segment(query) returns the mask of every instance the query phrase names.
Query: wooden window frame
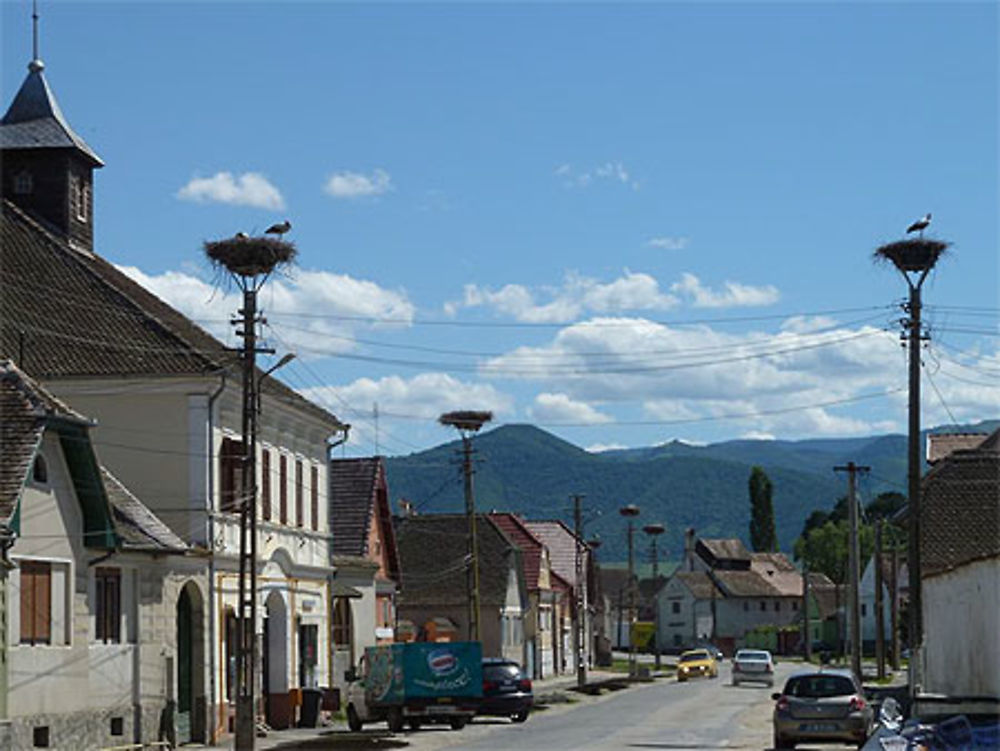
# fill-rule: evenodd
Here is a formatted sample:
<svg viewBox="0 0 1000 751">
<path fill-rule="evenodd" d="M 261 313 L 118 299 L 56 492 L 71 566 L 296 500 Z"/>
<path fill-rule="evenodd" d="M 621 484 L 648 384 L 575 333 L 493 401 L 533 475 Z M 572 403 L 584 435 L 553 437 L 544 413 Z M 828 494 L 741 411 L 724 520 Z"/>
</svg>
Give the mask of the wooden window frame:
<svg viewBox="0 0 1000 751">
<path fill-rule="evenodd" d="M 52 563 L 45 561 L 26 561 L 19 562 L 20 574 L 20 630 L 19 643 L 23 645 L 47 645 L 52 643 Z"/>
<path fill-rule="evenodd" d="M 262 449 L 261 462 L 261 493 L 262 519 L 267 521 L 271 520 L 272 515 L 271 500 L 271 485 L 270 450 L 266 449 Z"/>
<path fill-rule="evenodd" d="M 287 455 L 281 454 L 279 458 L 279 520 L 281 524 L 287 524 L 288 501 L 287 494 Z"/>
<path fill-rule="evenodd" d="M 304 480 L 303 463 L 301 459 L 296 459 L 295 464 L 295 525 L 301 528 L 304 524 Z"/>
<path fill-rule="evenodd" d="M 311 486 L 311 529 L 318 532 L 319 514 L 319 471 L 317 465 L 312 465 L 310 474 Z"/>
<path fill-rule="evenodd" d="M 240 502 L 243 494 L 242 483 L 242 465 L 245 457 L 242 440 L 238 440 L 227 436 L 222 439 L 219 454 L 220 511 L 230 513 L 240 513 Z"/>
<path fill-rule="evenodd" d="M 95 601 L 96 640 L 105 643 L 121 643 L 121 615 L 122 611 L 121 592 L 121 570 L 117 568 L 99 567 L 95 571 Z"/>
</svg>

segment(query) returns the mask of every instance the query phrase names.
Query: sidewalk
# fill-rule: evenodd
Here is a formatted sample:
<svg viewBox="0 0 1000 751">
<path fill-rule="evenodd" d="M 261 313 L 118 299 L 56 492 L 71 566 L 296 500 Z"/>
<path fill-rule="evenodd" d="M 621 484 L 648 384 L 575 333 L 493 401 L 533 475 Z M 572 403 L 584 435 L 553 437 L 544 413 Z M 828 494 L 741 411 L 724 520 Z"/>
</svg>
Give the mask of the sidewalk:
<svg viewBox="0 0 1000 751">
<path fill-rule="evenodd" d="M 348 729 L 345 720 L 335 720 L 326 725 L 313 728 L 295 728 L 284 730 L 271 730 L 266 737 L 257 739 L 256 748 L 260 751 L 294 748 L 295 744 L 313 741 L 332 731 L 346 734 Z M 558 675 L 533 681 L 533 692 L 537 703 L 559 703 L 564 700 L 560 695 L 577 687 L 577 677 L 575 673 Z M 591 684 L 616 679 L 627 680 L 627 675 L 609 670 L 598 669 L 587 671 L 587 683 Z M 387 741 L 394 736 L 382 726 L 384 736 L 378 732 L 380 725 L 374 724 L 364 732 L 370 748 L 393 747 L 380 744 L 380 739 Z M 233 749 L 234 741 L 230 736 L 215 746 L 199 745 L 184 745 L 183 749 Z"/>
</svg>

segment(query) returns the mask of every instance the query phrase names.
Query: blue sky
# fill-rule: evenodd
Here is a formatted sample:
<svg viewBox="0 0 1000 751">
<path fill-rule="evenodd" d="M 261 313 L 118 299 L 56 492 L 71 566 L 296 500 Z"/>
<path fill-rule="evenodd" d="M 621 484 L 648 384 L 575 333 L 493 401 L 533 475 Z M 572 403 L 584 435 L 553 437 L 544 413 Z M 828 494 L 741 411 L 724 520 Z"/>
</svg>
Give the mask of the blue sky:
<svg viewBox="0 0 1000 751">
<path fill-rule="evenodd" d="M 203 260 L 201 243 L 290 218 L 299 264 L 262 293 L 271 345 L 299 356 L 281 372 L 286 380 L 355 426 L 347 455 L 370 454 L 376 446 L 372 406 L 379 403 L 379 451 L 405 454 L 453 438 L 433 418 L 449 409 L 493 409 L 497 423 L 532 422 L 586 448 L 764 436 L 794 439 L 905 430 L 905 361 L 896 324 L 906 287 L 896 271 L 873 265 L 870 253 L 928 210 L 935 216 L 930 233 L 955 245 L 924 287 L 932 339 L 925 355 L 924 423 L 998 417 L 998 17 L 996 4 L 744 3 L 543 4 L 137 3 L 41 2 L 40 53 L 51 85 L 71 125 L 107 162 L 95 179 L 97 250 L 221 337 L 237 301 Z M 23 79 L 31 52 L 30 2 L 3 0 L 2 94 L 5 108 Z"/>
</svg>

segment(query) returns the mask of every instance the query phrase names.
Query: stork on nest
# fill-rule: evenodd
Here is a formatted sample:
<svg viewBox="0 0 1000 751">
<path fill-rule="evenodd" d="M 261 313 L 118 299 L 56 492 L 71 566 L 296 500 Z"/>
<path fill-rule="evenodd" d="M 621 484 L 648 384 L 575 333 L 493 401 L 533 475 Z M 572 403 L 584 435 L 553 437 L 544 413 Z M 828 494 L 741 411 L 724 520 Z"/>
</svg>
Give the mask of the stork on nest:
<svg viewBox="0 0 1000 751">
<path fill-rule="evenodd" d="M 931 270 L 947 249 L 950 243 L 942 241 L 919 237 L 889 243 L 881 246 L 874 251 L 874 260 L 881 262 L 890 262 L 902 272 L 922 272 Z"/>
<path fill-rule="evenodd" d="M 235 237 L 217 241 L 205 241 L 204 246 L 205 253 L 215 268 L 222 268 L 237 276 L 244 277 L 266 276 L 274 271 L 277 267 L 290 264 L 297 254 L 296 245 L 279 237 L 251 237 L 239 232 Z"/>
</svg>

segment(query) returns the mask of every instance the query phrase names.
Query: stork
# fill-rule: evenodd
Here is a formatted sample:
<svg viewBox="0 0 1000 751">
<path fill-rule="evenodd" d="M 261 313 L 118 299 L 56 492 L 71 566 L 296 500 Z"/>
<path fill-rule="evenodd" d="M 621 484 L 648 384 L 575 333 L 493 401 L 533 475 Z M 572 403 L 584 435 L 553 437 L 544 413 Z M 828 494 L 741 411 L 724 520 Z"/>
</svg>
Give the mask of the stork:
<svg viewBox="0 0 1000 751">
<path fill-rule="evenodd" d="M 919 231 L 921 239 L 922 238 L 924 229 L 928 227 L 931 222 L 931 213 L 927 213 L 926 215 L 911 224 L 906 230 L 907 234 Z"/>
<path fill-rule="evenodd" d="M 265 230 L 265 234 L 271 234 L 281 236 L 290 231 L 291 227 L 290 221 L 286 219 L 284 222 L 274 224 Z"/>
</svg>

